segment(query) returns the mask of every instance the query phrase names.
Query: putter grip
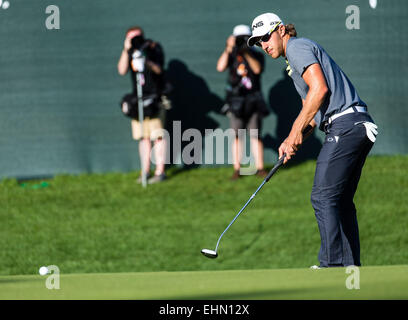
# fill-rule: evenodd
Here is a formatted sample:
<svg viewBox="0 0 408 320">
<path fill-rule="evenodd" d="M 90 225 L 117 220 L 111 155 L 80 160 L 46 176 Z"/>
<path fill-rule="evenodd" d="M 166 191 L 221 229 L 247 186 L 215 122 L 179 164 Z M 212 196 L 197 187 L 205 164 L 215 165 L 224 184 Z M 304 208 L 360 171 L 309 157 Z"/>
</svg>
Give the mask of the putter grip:
<svg viewBox="0 0 408 320">
<path fill-rule="evenodd" d="M 265 182 L 268 182 L 273 175 L 279 168 L 283 163 L 285 156 L 286 158 L 286 154 L 285 152 L 282 156 L 271 170 L 267 176 L 266 175 Z"/>
</svg>

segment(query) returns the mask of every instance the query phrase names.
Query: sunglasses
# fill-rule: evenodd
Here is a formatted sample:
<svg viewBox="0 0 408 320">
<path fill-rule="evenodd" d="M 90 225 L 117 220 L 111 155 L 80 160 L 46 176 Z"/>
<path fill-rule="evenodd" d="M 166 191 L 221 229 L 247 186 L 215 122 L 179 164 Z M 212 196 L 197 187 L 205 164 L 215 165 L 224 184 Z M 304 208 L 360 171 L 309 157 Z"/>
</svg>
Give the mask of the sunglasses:
<svg viewBox="0 0 408 320">
<path fill-rule="evenodd" d="M 266 34 L 259 39 L 255 44 L 256 45 L 259 47 L 262 47 L 262 42 L 268 42 L 273 32 L 277 30 L 277 27 L 280 25 L 277 25 Z"/>
</svg>

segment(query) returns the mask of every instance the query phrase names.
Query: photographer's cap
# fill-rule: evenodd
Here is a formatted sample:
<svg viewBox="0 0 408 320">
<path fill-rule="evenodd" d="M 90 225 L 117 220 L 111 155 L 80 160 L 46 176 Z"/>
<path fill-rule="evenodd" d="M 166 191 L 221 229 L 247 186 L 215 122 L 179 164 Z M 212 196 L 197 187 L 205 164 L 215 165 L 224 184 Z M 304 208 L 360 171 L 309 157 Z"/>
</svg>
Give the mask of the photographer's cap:
<svg viewBox="0 0 408 320">
<path fill-rule="evenodd" d="M 251 36 L 251 30 L 249 26 L 241 24 L 234 27 L 233 32 L 233 36 L 237 37 L 238 36 Z"/>
<path fill-rule="evenodd" d="M 276 14 L 270 13 L 265 13 L 256 17 L 253 21 L 251 27 L 252 25 L 252 35 L 248 40 L 247 44 L 249 45 L 247 46 L 253 46 L 261 37 L 275 29 L 278 25 L 283 24 L 284 24 L 282 20 Z"/>
</svg>

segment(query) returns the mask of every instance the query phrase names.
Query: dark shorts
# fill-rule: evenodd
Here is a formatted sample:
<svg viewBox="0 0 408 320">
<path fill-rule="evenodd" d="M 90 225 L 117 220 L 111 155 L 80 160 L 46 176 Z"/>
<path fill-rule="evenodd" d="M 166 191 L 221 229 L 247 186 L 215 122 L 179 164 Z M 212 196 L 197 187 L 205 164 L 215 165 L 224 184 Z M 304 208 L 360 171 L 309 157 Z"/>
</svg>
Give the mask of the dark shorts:
<svg viewBox="0 0 408 320">
<path fill-rule="evenodd" d="M 238 136 L 238 129 L 246 129 L 249 131 L 247 132 L 251 137 L 251 133 L 250 129 L 256 129 L 259 131 L 257 132 L 258 138 L 261 134 L 262 117 L 259 112 L 254 112 L 250 117 L 246 118 L 240 118 L 236 116 L 232 113 L 231 112 L 227 114 L 230 119 L 230 127 L 235 131 L 235 135 Z"/>
</svg>

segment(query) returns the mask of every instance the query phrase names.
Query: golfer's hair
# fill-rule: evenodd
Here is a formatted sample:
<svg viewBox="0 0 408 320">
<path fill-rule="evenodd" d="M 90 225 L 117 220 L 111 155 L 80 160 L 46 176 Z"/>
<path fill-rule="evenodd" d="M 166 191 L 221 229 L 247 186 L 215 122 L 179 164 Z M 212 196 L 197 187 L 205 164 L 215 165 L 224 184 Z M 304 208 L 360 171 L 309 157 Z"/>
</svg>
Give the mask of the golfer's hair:
<svg viewBox="0 0 408 320">
<path fill-rule="evenodd" d="M 287 24 L 289 25 L 285 25 L 285 29 L 287 34 L 292 37 L 296 37 L 297 36 L 297 32 L 295 28 L 294 24 Z"/>
</svg>

